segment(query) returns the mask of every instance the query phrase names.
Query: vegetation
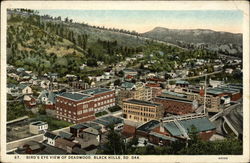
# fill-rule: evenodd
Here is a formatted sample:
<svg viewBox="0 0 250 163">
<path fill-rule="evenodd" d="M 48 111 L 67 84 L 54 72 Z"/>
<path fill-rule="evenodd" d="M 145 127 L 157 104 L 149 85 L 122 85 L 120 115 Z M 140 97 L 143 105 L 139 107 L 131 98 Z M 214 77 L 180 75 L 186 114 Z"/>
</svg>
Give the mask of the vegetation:
<svg viewBox="0 0 250 163">
<path fill-rule="evenodd" d="M 26 115 L 31 116 L 32 114 L 32 112 L 25 109 L 25 107 L 23 103 L 18 101 L 14 102 L 8 102 L 7 105 L 7 121 L 10 121 L 24 116 L 28 116 Z"/>
<path fill-rule="evenodd" d="M 46 115 L 37 115 L 31 120 L 34 121 L 43 121 L 48 123 L 49 129 L 49 130 L 53 131 L 51 130 L 56 130 L 62 128 L 67 127 L 73 124 L 65 121 L 64 121 L 56 119 L 52 117 L 50 117 Z"/>
<path fill-rule="evenodd" d="M 102 116 L 108 114 L 108 112 L 106 111 L 101 111 L 103 112 L 99 112 L 94 115 L 97 117 Z"/>
<path fill-rule="evenodd" d="M 120 106 L 116 105 L 117 106 L 114 106 L 110 108 L 107 109 L 111 112 L 115 112 L 118 111 L 122 109 Z"/>
</svg>

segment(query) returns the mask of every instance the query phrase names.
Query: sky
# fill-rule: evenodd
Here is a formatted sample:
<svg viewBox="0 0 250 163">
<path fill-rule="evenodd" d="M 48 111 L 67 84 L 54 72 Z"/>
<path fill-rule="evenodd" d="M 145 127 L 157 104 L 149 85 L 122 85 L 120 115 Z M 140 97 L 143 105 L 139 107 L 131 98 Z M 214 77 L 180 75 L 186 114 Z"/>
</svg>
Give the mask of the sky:
<svg viewBox="0 0 250 163">
<path fill-rule="evenodd" d="M 84 22 L 90 25 L 103 26 L 110 28 L 116 28 L 130 30 L 130 31 L 134 30 L 140 33 L 146 32 L 151 30 L 156 27 L 163 27 L 171 29 L 209 29 L 217 31 L 222 31 L 234 33 L 242 33 L 243 21 L 243 13 L 238 10 L 173 10 L 60 10 L 53 9 L 55 10 L 38 10 L 41 15 L 47 14 L 54 17 L 60 16 L 64 19 L 66 17 L 73 19 L 74 22 Z"/>
</svg>

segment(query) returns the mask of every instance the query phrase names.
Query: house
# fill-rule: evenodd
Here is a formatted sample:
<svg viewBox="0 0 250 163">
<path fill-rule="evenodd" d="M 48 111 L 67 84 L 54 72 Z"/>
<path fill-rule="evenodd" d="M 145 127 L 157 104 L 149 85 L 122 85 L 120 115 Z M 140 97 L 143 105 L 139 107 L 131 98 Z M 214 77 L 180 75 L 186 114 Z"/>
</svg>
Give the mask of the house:
<svg viewBox="0 0 250 163">
<path fill-rule="evenodd" d="M 25 143 L 22 147 L 23 151 L 24 149 L 24 154 L 36 154 L 44 149 L 44 147 L 41 143 L 34 141 L 29 141 Z"/>
<path fill-rule="evenodd" d="M 94 123 L 79 123 L 81 124 L 77 124 L 75 125 L 70 127 L 70 133 L 72 133 L 74 137 L 79 137 L 79 134 L 85 129 L 90 127 L 95 129 L 97 130 L 101 130 L 101 128 L 98 124 Z"/>
<path fill-rule="evenodd" d="M 50 81 L 48 80 L 42 80 L 40 83 L 40 87 L 44 89 L 48 89 L 50 84 Z"/>
<path fill-rule="evenodd" d="M 101 133 L 98 130 L 91 127 L 87 127 L 89 128 L 86 128 L 80 132 L 78 137 L 75 138 L 75 140 L 82 146 L 80 147 L 85 147 L 93 144 L 97 146 L 99 145 L 101 137 Z"/>
<path fill-rule="evenodd" d="M 33 92 L 30 86 L 29 86 L 25 84 L 20 84 L 17 86 L 19 90 L 22 95 L 33 94 Z"/>
<path fill-rule="evenodd" d="M 20 95 L 18 87 L 14 84 L 7 84 L 7 93 L 13 96 L 19 96 Z"/>
<path fill-rule="evenodd" d="M 12 78 L 18 81 L 20 80 L 20 79 L 19 75 L 18 75 L 14 73 L 8 73 L 7 76 Z"/>
<path fill-rule="evenodd" d="M 43 136 L 43 141 L 48 144 L 52 146 L 55 146 L 55 142 L 57 138 L 58 138 L 60 137 L 55 134 L 51 132 L 49 132 L 47 131 Z"/>
<path fill-rule="evenodd" d="M 31 108 L 35 106 L 36 106 L 37 102 L 36 104 L 36 99 L 32 96 L 28 95 L 24 95 L 24 96 L 23 100 L 26 107 Z"/>
<path fill-rule="evenodd" d="M 218 87 L 224 85 L 224 81 L 221 81 L 209 79 L 209 85 L 213 87 L 212 88 Z"/>
<path fill-rule="evenodd" d="M 62 138 L 57 138 L 55 141 L 55 147 L 61 148 L 62 149 L 66 151 L 68 152 L 66 153 L 72 153 L 73 149 L 77 147 L 80 148 L 81 148 L 81 145 L 72 141 L 67 140 Z"/>
<path fill-rule="evenodd" d="M 66 155 L 67 153 L 65 150 L 52 146 L 46 144 L 42 144 L 44 145 L 44 149 L 36 154 L 40 155 Z"/>
<path fill-rule="evenodd" d="M 232 74 L 233 70 L 232 68 L 227 68 L 225 71 L 225 73 Z"/>
<path fill-rule="evenodd" d="M 34 134 L 38 134 L 45 133 L 48 128 L 48 124 L 46 122 L 38 121 L 34 121 L 36 122 L 31 122 L 29 125 L 29 129 L 30 133 Z"/>
<path fill-rule="evenodd" d="M 134 76 L 138 75 L 138 72 L 136 70 L 132 69 L 125 68 L 127 69 L 123 69 L 124 74 L 125 76 L 129 75 Z"/>
</svg>

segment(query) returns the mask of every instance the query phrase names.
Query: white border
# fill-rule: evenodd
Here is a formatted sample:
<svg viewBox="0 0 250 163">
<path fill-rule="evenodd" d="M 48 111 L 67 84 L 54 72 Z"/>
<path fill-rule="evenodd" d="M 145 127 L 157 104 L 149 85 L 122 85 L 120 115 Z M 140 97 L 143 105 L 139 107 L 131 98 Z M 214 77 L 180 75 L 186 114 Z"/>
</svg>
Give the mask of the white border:
<svg viewBox="0 0 250 163">
<path fill-rule="evenodd" d="M 246 1 L 196 1 L 69 1 L 71 2 L 63 1 L 3 1 L 1 7 L 1 162 L 40 162 L 44 161 L 49 162 L 99 162 L 167 162 L 249 162 L 249 98 L 250 100 L 249 91 L 249 62 L 250 64 L 249 55 L 249 3 Z M 6 8 L 19 8 L 44 9 L 69 9 L 108 10 L 241 10 L 244 12 L 244 16 L 243 55 L 243 68 L 244 72 L 243 79 L 244 87 L 243 94 L 244 104 L 243 102 L 244 134 L 243 155 L 236 156 L 226 155 L 212 155 L 180 156 L 176 155 L 164 156 L 140 156 L 140 160 L 114 160 L 110 159 L 108 160 L 104 159 L 94 160 L 95 159 L 87 160 L 71 160 L 63 159 L 65 160 L 58 159 L 60 160 L 25 159 L 25 156 L 19 156 L 23 159 L 14 159 L 14 156 L 6 155 L 6 116 L 6 50 Z M 228 159 L 218 159 L 221 157 L 225 157 Z"/>
</svg>

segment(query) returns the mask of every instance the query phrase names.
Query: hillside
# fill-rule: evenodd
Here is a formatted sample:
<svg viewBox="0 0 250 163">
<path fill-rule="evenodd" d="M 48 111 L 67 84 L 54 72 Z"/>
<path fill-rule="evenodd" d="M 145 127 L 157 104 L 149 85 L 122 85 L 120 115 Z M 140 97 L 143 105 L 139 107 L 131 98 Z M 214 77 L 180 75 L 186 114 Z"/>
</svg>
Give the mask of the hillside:
<svg viewBox="0 0 250 163">
<path fill-rule="evenodd" d="M 41 16 L 31 11 L 28 12 L 24 11 L 18 11 L 8 10 L 7 31 L 7 56 L 8 58 L 7 63 L 18 67 L 23 67 L 29 70 L 42 74 L 46 72 L 59 72 L 60 75 L 64 75 L 68 73 L 81 73 L 79 67 L 83 64 L 87 64 L 90 71 L 92 67 L 96 67 L 98 61 L 104 62 L 104 64 L 109 65 L 113 63 L 116 63 L 135 53 L 141 52 L 146 41 L 139 38 L 128 34 L 102 29 L 93 28 L 93 27 L 82 24 L 62 21 Z"/>
<path fill-rule="evenodd" d="M 221 53 L 233 55 L 238 56 L 242 56 L 242 34 L 235 34 L 227 32 L 219 32 L 211 30 L 201 29 L 188 30 L 170 29 L 161 27 L 157 27 L 152 30 L 141 34 L 142 36 L 158 40 L 169 42 L 187 48 L 204 48 L 210 50 L 216 51 Z"/>
</svg>

